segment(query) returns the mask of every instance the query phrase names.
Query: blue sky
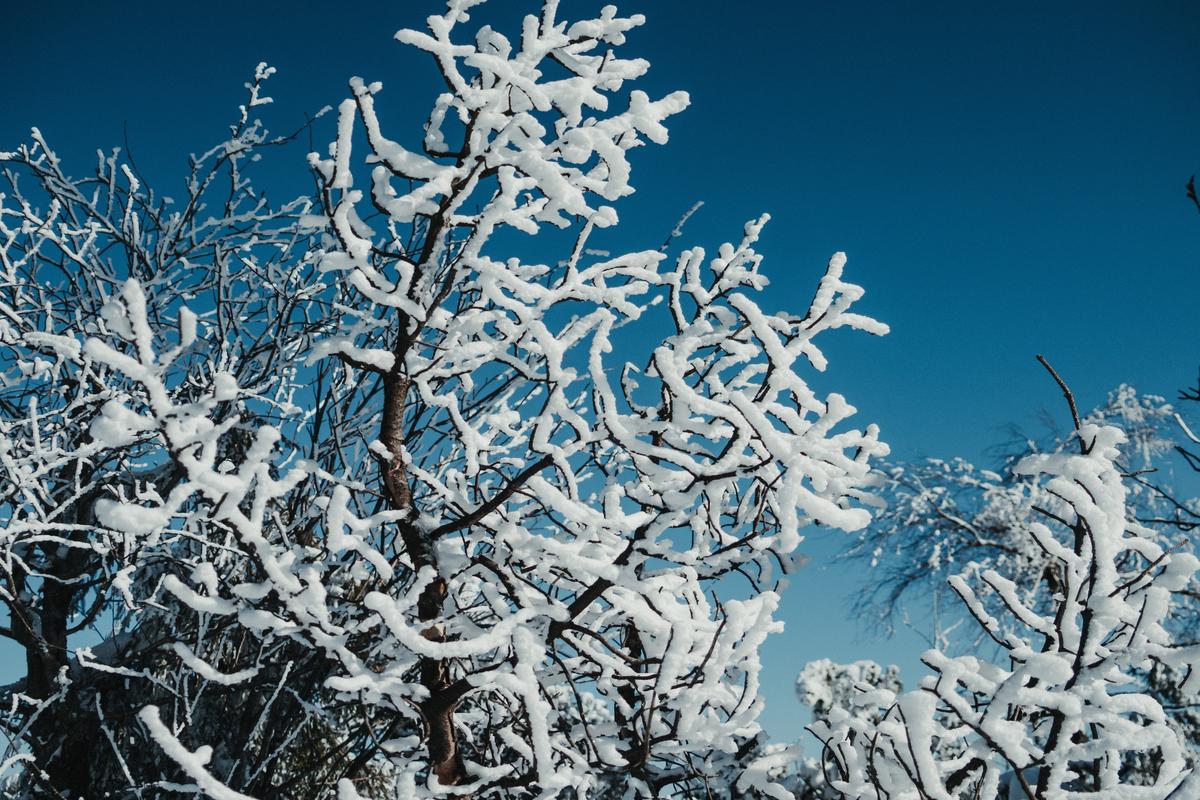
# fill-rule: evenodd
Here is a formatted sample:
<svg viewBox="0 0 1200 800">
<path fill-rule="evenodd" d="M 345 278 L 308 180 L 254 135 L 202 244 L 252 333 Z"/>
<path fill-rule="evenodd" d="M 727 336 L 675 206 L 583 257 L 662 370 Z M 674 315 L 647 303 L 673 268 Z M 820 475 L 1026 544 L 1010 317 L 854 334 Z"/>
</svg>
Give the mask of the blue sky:
<svg viewBox="0 0 1200 800">
<path fill-rule="evenodd" d="M 633 183 L 642 190 L 619 207 L 630 241 L 656 245 L 695 199 L 707 201 L 685 235 L 710 246 L 739 234 L 742 222 L 765 210 L 774 215 L 760 247 L 773 283 L 767 304 L 797 308 L 807 301 L 824 262 L 835 249 L 848 251 L 848 276 L 869 290 L 862 308 L 893 327 L 887 338 L 835 336 L 823 387 L 843 392 L 904 458 L 959 455 L 979 460 L 1009 422 L 1030 422 L 1043 408 L 1061 416 L 1060 397 L 1033 357 L 1045 352 L 1088 408 L 1121 381 L 1170 397 L 1195 378 L 1200 360 L 1193 324 L 1200 281 L 1200 214 L 1184 199 L 1183 184 L 1200 166 L 1200 9 L 1193 2 L 1115 3 L 728 3 L 644 0 L 620 5 L 650 18 L 628 48 L 655 64 L 644 86 L 653 95 L 680 87 L 692 93 L 693 107 L 674 120 L 670 145 L 636 154 Z M 30 125 L 38 125 L 77 175 L 92 167 L 95 147 L 130 144 L 139 167 L 160 185 L 178 186 L 185 154 L 220 140 L 255 63 L 264 59 L 278 68 L 263 117 L 279 132 L 344 95 L 351 74 L 385 82 L 379 110 L 392 131 L 417 131 L 437 87 L 428 63 L 390 40 L 396 28 L 421 26 L 434 2 L 208 3 L 194 7 L 138 0 L 117 5 L 50 1 L 5 8 L 0 26 L 0 69 L 6 77 L 0 112 L 0 150 L 23 140 Z M 857 571 L 821 565 L 837 543 L 814 544 L 815 565 L 796 579 L 782 610 L 789 629 L 766 647 L 767 728 L 778 739 L 800 735 L 790 682 L 803 663 L 814 658 L 896 660 L 911 678 L 920 644 L 912 635 L 884 643 L 860 635 L 844 601 L 863 578 Z M 271 165 L 281 195 L 304 188 L 303 146 Z M 514 21 L 529 3 L 494 0 L 487 16 Z M 564 0 L 564 14 L 600 5 Z M 315 137 L 320 147 L 333 136 L 328 124 Z"/>
</svg>

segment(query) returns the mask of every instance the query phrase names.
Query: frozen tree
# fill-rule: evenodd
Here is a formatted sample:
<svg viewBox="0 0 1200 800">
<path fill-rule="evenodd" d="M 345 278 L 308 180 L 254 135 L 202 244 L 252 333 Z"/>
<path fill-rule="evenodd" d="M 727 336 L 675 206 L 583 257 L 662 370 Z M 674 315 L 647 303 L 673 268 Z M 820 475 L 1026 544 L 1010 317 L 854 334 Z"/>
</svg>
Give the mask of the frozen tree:
<svg viewBox="0 0 1200 800">
<path fill-rule="evenodd" d="M 41 296 L 14 296 L 9 315 L 29 321 L 18 346 L 46 352 L 13 360 L 22 380 L 59 399 L 50 408 L 23 400 L 7 407 L 13 507 L 4 520 L 12 570 L 36 570 L 39 588 L 51 572 L 26 554 L 82 552 L 96 563 L 82 596 L 123 604 L 147 660 L 130 664 L 121 632 L 68 660 L 62 641 L 50 687 L 18 693 L 28 740 L 77 672 L 109 675 L 142 700 L 112 724 L 98 700 L 96 715 L 124 791 L 148 797 L 174 791 L 228 798 L 292 796 L 385 797 L 582 797 L 615 789 L 624 798 L 700 794 L 712 777 L 735 775 L 758 740 L 758 645 L 775 629 L 778 578 L 793 567 L 806 525 L 858 530 L 870 522 L 871 459 L 887 454 L 874 426 L 847 427 L 854 410 L 839 394 L 817 395 L 802 373 L 826 368 L 816 335 L 843 326 L 882 335 L 886 326 L 850 310 L 863 291 L 843 279 L 844 255 L 833 256 L 802 313 L 766 312 L 757 300 L 767 285 L 755 247 L 765 215 L 711 255 L 696 246 L 668 259 L 667 247 L 618 252 L 614 202 L 631 193 L 629 151 L 668 139 L 664 121 L 688 105 L 682 91 L 656 99 L 628 86 L 649 64 L 619 54 L 627 33 L 644 21 L 605 6 L 595 18 L 564 22 L 550 0 L 512 38 L 487 25 L 467 30 L 471 0 L 454 0 L 421 31 L 402 30 L 396 38 L 433 56 L 445 85 L 415 146 L 390 139 L 375 111 L 382 84 L 353 79 L 327 156 L 311 156 L 320 205 L 269 211 L 231 168 L 231 202 L 179 220 L 114 177 L 66 225 L 36 225 L 33 205 L 17 203 L 6 263 L 40 265 L 44 232 L 52 230 L 59 266 L 39 286 L 73 285 L 95 305 L 43 317 Z M 138 233 L 156 218 L 187 245 L 215 230 L 235 238 L 196 252 L 167 249 L 142 258 L 134 232 L 119 240 L 120 260 L 92 233 L 116 214 Z M 50 763 L 72 752 L 14 749 L 36 791 L 57 792 Z M 259 128 L 244 116 L 231 141 L 208 157 L 234 167 Z M 246 702 L 230 741 L 202 697 Z M 29 169 L 58 162 L 41 144 L 16 156 Z M 5 597 L 16 614 L 28 589 Z M 262 67 L 248 107 L 261 104 Z M 535 249 L 520 237 L 543 232 Z"/>
<path fill-rule="evenodd" d="M 855 615 L 890 632 L 898 621 L 933 617 L 935 629 L 920 633 L 947 640 L 961 624 L 965 610 L 953 600 L 947 580 L 967 562 L 984 563 L 1009 576 L 1018 585 L 1032 590 L 1042 581 L 1054 581 L 1053 560 L 1022 532 L 1033 512 L 1030 497 L 1043 491 L 1035 477 L 1014 469 L 1026 455 L 1058 452 L 1077 448 L 1074 434 L 1052 434 L 1041 441 L 1016 433 L 996 469 L 983 468 L 959 458 L 892 464 L 884 468 L 887 478 L 880 492 L 888 503 L 868 527 L 855 534 L 844 555 L 867 566 L 874 575 L 854 602 Z M 1117 465 L 1128 478 L 1128 512 L 1131 519 L 1161 529 L 1162 545 L 1170 547 L 1196 522 L 1158 479 L 1174 446 L 1174 408 L 1161 397 L 1140 394 L 1124 384 L 1109 394 L 1106 403 L 1085 416 L 1087 423 L 1117 427 L 1127 435 Z"/>
<path fill-rule="evenodd" d="M 135 698 L 173 697 L 176 710 L 221 738 L 230 750 L 247 749 L 254 721 L 234 721 L 222 706 L 231 701 L 246 712 L 264 707 L 287 659 L 282 656 L 237 698 L 210 696 L 201 680 L 180 670 L 169 641 L 194 635 L 230 652 L 243 652 L 244 644 L 211 627 L 205 634 L 144 591 L 207 548 L 223 546 L 224 534 L 203 525 L 175 525 L 144 535 L 106 525 L 95 514 L 106 498 L 169 496 L 185 475 L 171 459 L 162 457 L 151 431 L 131 432 L 120 448 L 111 447 L 109 415 L 142 383 L 91 358 L 88 340 L 126 342 L 146 335 L 129 327 L 128 305 L 135 304 L 143 325 L 182 324 L 183 340 L 161 367 L 173 403 L 190 404 L 217 378 L 263 400 L 252 407 L 229 398 L 210 411 L 228 430 L 219 447 L 224 458 L 241 459 L 252 427 L 278 420 L 288 407 L 291 369 L 322 324 L 304 293 L 317 232 L 301 224 L 314 203 L 301 199 L 275 205 L 250 182 L 251 164 L 294 136 L 272 137 L 254 116 L 269 99 L 262 91 L 273 70 L 260 64 L 248 86 L 249 95 L 220 144 L 190 158 L 188 175 L 177 200 L 153 190 L 119 152 L 98 153 L 94 172 L 73 178 L 36 128 L 29 143 L 0 155 L 0 271 L 0 520 L 0 596 L 9 620 L 0 633 L 21 648 L 25 678 L 4 689 L 2 723 L 8 738 L 5 768 L 33 762 L 8 789 L 50 796 L 97 796 L 126 786 L 151 748 L 133 714 Z M 312 686 L 272 704 L 298 715 Z M 292 664 L 294 691 L 312 670 Z"/>
<path fill-rule="evenodd" d="M 788 743 L 758 743 L 742 757 L 724 781 L 711 781 L 737 800 L 840 800 L 843 795 L 831 786 L 821 761 L 811 756 L 800 742 Z M 852 706 L 864 693 L 880 689 L 894 693 L 900 691 L 899 669 L 894 666 L 884 667 L 868 659 L 843 665 L 822 658 L 806 665 L 796 680 L 795 689 L 798 701 L 810 709 L 814 723 L 826 722 L 831 714 Z"/>
<path fill-rule="evenodd" d="M 1017 436 L 1016 455 L 1006 456 L 1000 471 L 983 470 L 961 459 L 934 460 L 890 466 L 883 492 L 888 504 L 868 529 L 858 532 L 846 555 L 869 566 L 875 576 L 855 601 L 855 612 L 864 620 L 890 629 L 897 621 L 928 620 L 933 630 L 922 630 L 938 648 L 956 653 L 985 653 L 995 644 L 983 630 L 971 624 L 970 612 L 955 595 L 948 580 L 969 563 L 1007 576 L 1025 604 L 1049 614 L 1061 581 L 1058 561 L 1025 532 L 1054 498 L 1037 476 L 1016 469 L 1023 457 L 1035 453 L 1058 453 L 1077 448 L 1076 436 L 1053 435 L 1042 442 Z M 1141 524 L 1158 546 L 1168 550 L 1184 544 L 1197 519 L 1188 502 L 1178 500 L 1163 475 L 1169 471 L 1176 430 L 1174 408 L 1161 397 L 1140 394 L 1124 384 L 1109 394 L 1105 403 L 1082 418 L 1086 423 L 1119 427 L 1126 435 L 1117 464 L 1127 485 L 1126 512 L 1131 523 Z M 1200 747 L 1200 726 L 1196 725 L 1193 703 L 1180 696 L 1178 682 L 1167 670 L 1139 670 L 1141 682 L 1167 708 L 1171 721 L 1193 748 Z M 1200 639 L 1195 579 L 1180 594 L 1164 624 L 1178 641 L 1191 642 Z M 1007 619 L 1001 596 L 986 593 L 979 598 L 995 617 Z"/>
<path fill-rule="evenodd" d="M 1162 547 L 1158 534 L 1129 518 L 1127 487 L 1117 463 L 1126 436 L 1115 427 L 1082 424 L 1076 434 L 1077 451 L 1030 455 L 1017 464 L 1016 473 L 1032 477 L 1040 490 L 1025 500 L 1032 514 L 1014 518 L 1019 532 L 1047 555 L 1055 580 L 1039 580 L 1033 590 L 984 565 L 970 562 L 950 583 L 973 620 L 993 642 L 1001 657 L 947 656 L 935 648 L 922 657 L 932 673 L 910 694 L 871 691 L 812 727 L 825 746 L 823 758 L 832 787 L 854 798 L 966 798 L 1007 796 L 1025 798 L 1168 798 L 1187 777 L 1183 744 L 1158 701 L 1139 686 L 1137 670 L 1186 668 L 1182 692 L 1195 690 L 1192 668 L 1200 652 L 1195 646 L 1176 646 L 1165 624 L 1179 592 L 1186 589 L 1199 563 L 1191 554 Z"/>
<path fill-rule="evenodd" d="M 891 665 L 885 667 L 868 659 L 846 664 L 835 663 L 827 658 L 808 663 L 796 678 L 796 694 L 801 703 L 810 707 L 816 721 L 827 719 L 834 709 L 847 707 L 859 692 L 881 689 L 894 693 L 900 692 L 902 688 L 898 667 Z"/>
</svg>

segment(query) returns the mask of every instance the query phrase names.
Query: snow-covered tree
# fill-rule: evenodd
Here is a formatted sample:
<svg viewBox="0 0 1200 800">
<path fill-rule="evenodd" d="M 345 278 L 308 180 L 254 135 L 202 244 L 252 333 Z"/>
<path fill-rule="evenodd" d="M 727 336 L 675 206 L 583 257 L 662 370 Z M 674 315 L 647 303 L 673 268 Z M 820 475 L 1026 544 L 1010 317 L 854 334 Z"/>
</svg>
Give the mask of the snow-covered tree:
<svg viewBox="0 0 1200 800">
<path fill-rule="evenodd" d="M 920 621 L 920 633 L 945 652 L 985 654 L 995 645 L 983 630 L 971 624 L 969 609 L 958 601 L 948 581 L 968 564 L 1004 575 L 1011 581 L 1024 604 L 1049 614 L 1061 579 L 1058 561 L 1025 531 L 1055 499 L 1038 476 L 1015 469 L 1024 457 L 1036 453 L 1059 453 L 1078 448 L 1076 435 L 1052 435 L 1041 441 L 1017 435 L 998 472 L 979 468 L 961 459 L 934 459 L 890 466 L 882 494 L 888 503 L 869 528 L 856 533 L 846 555 L 870 567 L 872 576 L 853 604 L 860 619 L 890 629 L 900 618 L 910 625 Z M 1174 408 L 1161 397 L 1140 394 L 1124 384 L 1109 394 L 1105 403 L 1082 417 L 1085 423 L 1116 426 L 1127 435 L 1117 463 L 1126 483 L 1126 513 L 1131 523 L 1140 524 L 1157 545 L 1168 550 L 1184 545 L 1197 520 L 1190 503 L 1176 498 L 1169 478 L 1177 431 Z M 1200 732 L 1192 705 L 1180 696 L 1178 682 L 1169 670 L 1140 670 L 1142 684 L 1165 705 L 1172 722 L 1193 749 L 1200 747 Z M 1179 597 L 1164 624 L 1178 641 L 1200 641 L 1200 606 L 1195 602 L 1197 587 L 1195 579 Z M 986 592 L 979 599 L 998 620 L 1021 624 L 1007 616 L 1001 597 Z"/>
<path fill-rule="evenodd" d="M 827 659 L 820 659 L 806 665 L 797 677 L 795 686 L 797 697 L 801 703 L 811 708 L 815 722 L 827 719 L 834 709 L 847 707 L 860 692 L 882 689 L 894 693 L 900 692 L 902 688 L 898 666 L 890 665 L 885 667 L 873 661 L 863 660 L 842 665 Z"/>
<path fill-rule="evenodd" d="M 755 742 L 725 773 L 710 781 L 711 785 L 720 788 L 728 797 L 738 800 L 838 800 L 844 796 L 830 785 L 823 764 L 806 751 L 803 743 Z M 795 689 L 798 701 L 809 708 L 815 723 L 827 721 L 830 714 L 852 706 L 864 693 L 882 689 L 893 694 L 901 690 L 898 667 L 884 667 L 868 659 L 843 665 L 821 658 L 806 665 L 796 680 Z"/>
<path fill-rule="evenodd" d="M 324 321 L 308 316 L 301 289 L 318 233 L 299 224 L 314 204 L 302 199 L 274 205 L 251 182 L 252 162 L 295 137 L 272 137 L 253 116 L 269 99 L 262 90 L 273 70 L 261 64 L 248 85 L 249 98 L 218 145 L 190 158 L 187 179 L 176 199 L 153 190 L 119 152 L 98 153 L 94 172 L 75 178 L 35 128 L 30 143 L 0 155 L 0 436 L 0 594 L 9 622 L 0 631 L 23 652 L 25 678 L 4 689 L 2 719 L 8 738 L 5 768 L 33 762 L 17 783 L 46 796 L 89 796 L 123 786 L 150 743 L 138 740 L 130 700 L 162 694 L 187 699 L 179 710 L 224 737 L 231 750 L 244 744 L 228 715 L 208 702 L 194 676 L 184 675 L 165 641 L 189 636 L 187 623 L 142 595 L 143 584 L 162 579 L 176 559 L 221 542 L 208 528 L 179 526 L 142 536 L 104 525 L 95 516 L 96 505 L 104 497 L 150 497 L 171 492 L 183 476 L 171 459 L 162 458 L 145 430 L 114 449 L 105 440 L 106 421 L 122 397 L 143 384 L 90 358 L 87 339 L 121 342 L 145 335 L 129 328 L 126 304 L 135 300 L 148 325 L 179 319 L 186 337 L 163 369 L 174 402 L 190 403 L 218 371 L 246 392 L 273 400 L 237 410 L 251 426 L 279 419 L 289 388 L 286 373 Z M 221 443 L 222 453 L 237 460 L 249 440 L 243 430 L 232 431 Z M 251 691 L 238 707 L 261 708 L 269 691 Z M 232 418 L 236 403 L 213 409 L 218 419 Z M 198 329 L 206 330 L 212 344 L 197 343 Z M 136 285 L 136 298 L 122 287 Z"/>
<path fill-rule="evenodd" d="M 101 673 L 140 703 L 113 720 L 100 693 L 89 693 L 117 789 L 143 796 L 200 792 L 216 798 L 315 797 L 581 797 L 614 787 L 626 798 L 698 794 L 711 775 L 733 776 L 758 739 L 758 645 L 776 628 L 777 579 L 794 565 L 805 525 L 857 530 L 870 522 L 871 459 L 887 454 L 874 429 L 845 426 L 854 409 L 839 395 L 817 396 L 802 372 L 826 367 L 815 336 L 842 326 L 882 335 L 886 327 L 849 309 L 863 291 L 843 279 L 844 255 L 833 256 L 802 313 L 766 312 L 758 301 L 767 283 L 755 247 L 765 215 L 711 255 L 694 246 L 669 259 L 665 248 L 618 251 L 614 202 L 631 193 L 629 151 L 668 139 L 664 121 L 688 105 L 682 91 L 654 99 L 629 86 L 649 64 L 620 54 L 627 33 L 644 21 L 607 6 L 594 18 L 565 22 L 549 0 L 510 37 L 487 25 L 468 30 L 472 0 L 454 0 L 421 31 L 401 30 L 397 39 L 431 54 L 446 85 L 415 145 L 389 139 L 375 111 L 382 84 L 353 79 L 327 156 L 311 156 L 320 205 L 269 211 L 235 168 L 262 137 L 248 110 L 261 103 L 262 67 L 232 139 L 207 157 L 228 171 L 231 202 L 203 204 L 207 172 L 191 181 L 184 213 L 174 215 L 111 158 L 97 186 L 55 172 L 45 185 L 83 200 L 6 206 L 5 264 L 43 273 L 14 281 L 4 312 L 25 327 L 2 338 L 19 380 L 54 400 L 21 396 L 4 408 L 10 507 L 4 518 L 11 584 L 5 600 L 18 616 L 29 593 L 80 580 L 46 565 L 79 551 L 90 564 L 75 598 L 112 611 L 125 627 L 71 659 L 60 636 L 46 687 L 15 693 L 28 792 L 84 792 L 46 767 L 77 758 L 75 745 L 41 746 L 38 726 L 88 674 Z M 11 157 L 28 170 L 60 168 L 41 142 Z M 228 738 L 206 697 L 244 704 Z M 45 314 L 47 292 L 62 310 Z"/>
<path fill-rule="evenodd" d="M 890 633 L 899 621 L 918 619 L 931 620 L 932 628 L 919 631 L 933 640 L 951 638 L 966 612 L 952 597 L 947 579 L 969 562 L 984 564 L 1009 576 L 1018 586 L 1031 590 L 1044 580 L 1054 580 L 1053 560 L 1022 532 L 1040 498 L 1031 503 L 1029 498 L 1041 491 L 1037 478 L 1014 469 L 1023 458 L 1034 453 L 1057 453 L 1077 448 L 1075 433 L 1053 433 L 1038 440 L 1015 431 L 1011 442 L 999 447 L 1003 451 L 996 469 L 984 468 L 960 458 L 934 458 L 885 466 L 886 479 L 880 490 L 887 506 L 876 514 L 871 525 L 853 535 L 844 556 L 868 567 L 872 574 L 865 590 L 854 599 L 855 616 Z M 1185 505 L 1176 501 L 1163 477 L 1171 465 L 1169 459 L 1175 447 L 1175 409 L 1161 397 L 1141 394 L 1124 384 L 1108 394 L 1106 402 L 1083 417 L 1085 423 L 1116 426 L 1127 435 L 1117 466 L 1127 475 L 1127 506 L 1130 519 L 1153 527 L 1166 548 L 1178 543 L 1195 522 Z"/>
<path fill-rule="evenodd" d="M 1187 669 L 1181 691 L 1195 690 L 1192 668 L 1200 654 L 1196 646 L 1175 646 L 1166 625 L 1172 604 L 1187 587 L 1199 563 L 1192 554 L 1162 547 L 1157 533 L 1129 518 L 1127 489 L 1118 462 L 1125 435 L 1116 427 L 1082 424 L 1075 435 L 1079 451 L 1031 455 L 1019 462 L 1015 471 L 1033 478 L 1040 491 L 1027 494 L 1030 516 L 1017 516 L 1012 524 L 1050 559 L 1055 578 L 1023 587 L 996 570 L 972 562 L 950 584 L 979 628 L 992 640 L 1001 657 L 949 656 L 934 648 L 922 657 L 934 674 L 922 679 L 919 689 L 899 696 L 889 691 L 869 692 L 811 729 L 825 743 L 824 758 L 832 787 L 853 798 L 964 798 L 1008 796 L 1036 800 L 1071 797 L 1166 798 L 1176 791 L 1195 792 L 1195 785 L 1180 789 L 1187 775 L 1183 741 L 1169 723 L 1161 704 L 1138 684 L 1138 670 Z"/>
</svg>

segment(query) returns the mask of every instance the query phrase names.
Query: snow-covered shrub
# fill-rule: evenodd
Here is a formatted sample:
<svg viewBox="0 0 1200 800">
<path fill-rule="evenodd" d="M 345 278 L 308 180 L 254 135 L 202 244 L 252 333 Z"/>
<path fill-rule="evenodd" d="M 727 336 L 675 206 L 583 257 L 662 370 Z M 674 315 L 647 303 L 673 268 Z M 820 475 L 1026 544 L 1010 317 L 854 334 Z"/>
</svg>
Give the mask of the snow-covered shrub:
<svg viewBox="0 0 1200 800">
<path fill-rule="evenodd" d="M 1165 624 L 1177 594 L 1186 588 L 1199 563 L 1190 553 L 1162 548 L 1154 531 L 1128 519 L 1128 491 L 1116 463 L 1126 436 L 1117 428 L 1085 424 L 1077 432 L 1078 451 L 1028 456 L 1016 470 L 1035 479 L 1040 490 L 1027 495 L 1032 517 L 1019 529 L 1047 556 L 1054 579 L 1022 587 L 994 569 L 970 563 L 950 584 L 982 631 L 993 640 L 1002 657 L 994 660 L 929 651 L 922 658 L 933 672 L 913 691 L 903 695 L 874 691 L 812 728 L 825 745 L 824 758 L 832 787 L 854 798 L 913 798 L 1026 797 L 1165 798 L 1187 777 L 1183 744 L 1158 701 L 1138 683 L 1138 670 L 1193 666 L 1200 653 L 1195 646 L 1175 646 Z M 1180 690 L 1194 690 L 1191 672 Z"/>
</svg>

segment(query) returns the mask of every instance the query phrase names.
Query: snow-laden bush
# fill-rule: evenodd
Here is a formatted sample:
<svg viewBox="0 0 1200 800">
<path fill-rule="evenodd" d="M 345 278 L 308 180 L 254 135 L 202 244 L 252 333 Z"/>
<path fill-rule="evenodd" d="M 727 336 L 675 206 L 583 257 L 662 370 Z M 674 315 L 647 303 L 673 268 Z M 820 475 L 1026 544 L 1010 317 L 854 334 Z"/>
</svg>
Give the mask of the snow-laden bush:
<svg viewBox="0 0 1200 800">
<path fill-rule="evenodd" d="M 1126 482 L 1116 464 L 1125 435 L 1117 428 L 1085 424 L 1077 432 L 1078 451 L 1027 456 L 1016 471 L 1034 477 L 1040 490 L 1026 495 L 1032 514 L 1021 531 L 1047 556 L 1055 579 L 1021 587 L 994 569 L 971 564 L 950 583 L 978 625 L 992 639 L 1003 657 L 993 660 L 968 655 L 952 657 L 931 649 L 922 658 L 932 671 L 914 691 L 899 696 L 885 689 L 864 693 L 812 729 L 824 743 L 824 761 L 831 785 L 850 797 L 878 799 L 996 797 L 1047 798 L 1165 798 L 1181 787 L 1188 774 L 1182 743 L 1159 702 L 1140 685 L 1134 672 L 1159 667 L 1189 667 L 1183 691 L 1195 690 L 1190 668 L 1200 654 L 1195 646 L 1175 646 L 1164 624 L 1174 603 L 1200 564 L 1190 553 L 1163 549 L 1153 531 L 1129 519 Z"/>
</svg>

